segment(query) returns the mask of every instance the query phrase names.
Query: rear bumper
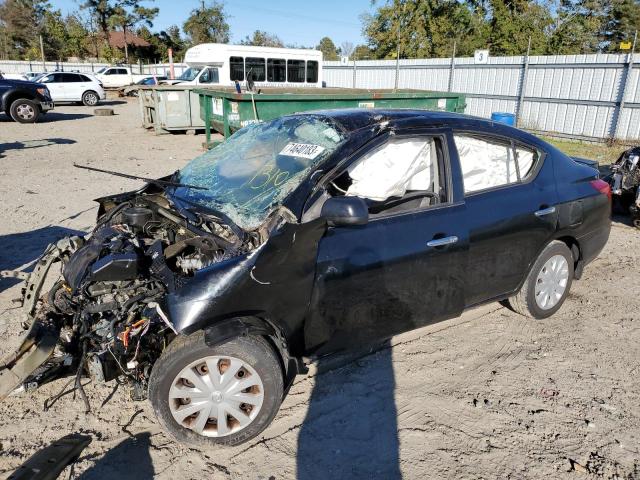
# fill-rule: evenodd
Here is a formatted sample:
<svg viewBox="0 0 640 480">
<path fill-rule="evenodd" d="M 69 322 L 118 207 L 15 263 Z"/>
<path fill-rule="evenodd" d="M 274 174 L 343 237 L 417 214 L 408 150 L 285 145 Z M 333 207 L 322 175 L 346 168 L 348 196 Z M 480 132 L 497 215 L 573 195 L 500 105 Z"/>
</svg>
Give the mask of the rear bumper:
<svg viewBox="0 0 640 480">
<path fill-rule="evenodd" d="M 596 230 L 590 232 L 578 238 L 577 239 L 581 253 L 581 259 L 585 265 L 596 259 L 604 248 L 609 238 L 611 228 L 611 224 L 609 221 L 607 224 Z"/>
</svg>

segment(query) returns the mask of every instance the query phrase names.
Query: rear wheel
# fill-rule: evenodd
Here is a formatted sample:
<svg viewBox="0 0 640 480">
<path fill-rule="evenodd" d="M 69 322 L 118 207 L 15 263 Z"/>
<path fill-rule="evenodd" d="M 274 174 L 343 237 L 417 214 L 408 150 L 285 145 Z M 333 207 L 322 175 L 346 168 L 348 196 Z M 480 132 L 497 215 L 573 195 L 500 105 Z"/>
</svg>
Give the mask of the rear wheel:
<svg viewBox="0 0 640 480">
<path fill-rule="evenodd" d="M 569 293 L 574 275 L 574 260 L 571 252 L 565 244 L 559 241 L 554 241 L 545 248 L 536 261 L 520 291 L 506 302 L 510 308 L 523 315 L 540 319 L 549 317 L 559 310 Z"/>
<path fill-rule="evenodd" d="M 269 343 L 261 337 L 239 337 L 216 347 L 208 347 L 204 341 L 204 334 L 200 333 L 176 339 L 162 355 L 154 366 L 149 385 L 149 397 L 159 421 L 178 441 L 202 447 L 210 447 L 216 445 L 236 445 L 255 437 L 269 425 L 278 411 L 284 391 L 282 371 L 278 357 Z"/>
<path fill-rule="evenodd" d="M 40 113 L 40 108 L 34 101 L 26 99 L 17 99 L 10 105 L 10 115 L 13 120 L 20 123 L 34 123 L 38 120 Z"/>
<path fill-rule="evenodd" d="M 99 97 L 97 93 L 93 91 L 88 91 L 83 94 L 82 99 L 82 103 L 86 106 L 94 106 L 98 104 L 99 102 Z"/>
</svg>

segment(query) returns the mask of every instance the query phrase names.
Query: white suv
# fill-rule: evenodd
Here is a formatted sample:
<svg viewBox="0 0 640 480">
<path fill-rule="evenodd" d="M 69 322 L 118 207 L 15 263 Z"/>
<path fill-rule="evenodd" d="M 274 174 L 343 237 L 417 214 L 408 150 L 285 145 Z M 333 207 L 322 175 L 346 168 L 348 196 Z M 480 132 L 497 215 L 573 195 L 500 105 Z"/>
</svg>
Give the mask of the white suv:
<svg viewBox="0 0 640 480">
<path fill-rule="evenodd" d="M 87 106 L 94 106 L 98 104 L 100 100 L 104 100 L 106 96 L 102 83 L 90 74 L 69 72 L 52 72 L 54 73 L 44 74 L 35 80 L 39 83 L 46 84 L 51 94 L 52 99 L 56 102 L 81 102 Z"/>
</svg>

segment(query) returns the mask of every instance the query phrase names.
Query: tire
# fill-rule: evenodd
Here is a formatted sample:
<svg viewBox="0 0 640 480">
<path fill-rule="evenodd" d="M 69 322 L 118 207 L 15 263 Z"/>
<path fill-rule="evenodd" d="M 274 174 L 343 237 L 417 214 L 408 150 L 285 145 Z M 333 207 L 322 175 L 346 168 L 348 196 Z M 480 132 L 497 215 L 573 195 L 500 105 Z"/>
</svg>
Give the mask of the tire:
<svg viewBox="0 0 640 480">
<path fill-rule="evenodd" d="M 86 106 L 92 107 L 97 105 L 100 101 L 98 94 L 95 92 L 90 90 L 85 92 L 84 92 L 82 96 L 82 104 Z"/>
<path fill-rule="evenodd" d="M 570 249 L 563 243 L 559 241 L 553 241 L 544 249 L 534 264 L 519 292 L 514 296 L 509 298 L 506 302 L 511 309 L 520 314 L 538 319 L 544 319 L 556 313 L 561 307 L 569 293 L 574 275 L 574 260 Z"/>
<path fill-rule="evenodd" d="M 30 123 L 35 123 L 41 114 L 39 105 L 34 101 L 26 99 L 17 99 L 10 105 L 10 116 L 14 121 L 25 124 Z"/>
<path fill-rule="evenodd" d="M 238 337 L 215 347 L 206 346 L 203 331 L 187 337 L 179 337 L 172 342 L 154 365 L 149 383 L 149 398 L 160 424 L 179 442 L 202 448 L 237 445 L 257 436 L 271 423 L 280 406 L 284 392 L 282 368 L 277 354 L 268 342 L 260 337 Z M 236 370 L 239 361 L 242 366 L 235 375 L 227 379 L 229 383 L 223 387 L 203 388 L 211 385 L 208 367 L 218 368 L 219 382 L 225 384 L 224 371 L 230 368 Z M 224 432 L 219 431 L 218 415 L 225 420 Z M 175 398 L 176 395 L 187 395 L 182 392 L 190 392 L 193 399 Z M 244 384 L 253 385 L 233 393 L 233 387 L 239 388 Z M 240 403 L 236 396 L 241 396 L 246 403 Z M 202 388 L 197 388 L 203 381 L 207 384 Z M 192 409 L 195 413 L 184 418 Z M 169 394 L 175 395 L 171 400 Z"/>
</svg>

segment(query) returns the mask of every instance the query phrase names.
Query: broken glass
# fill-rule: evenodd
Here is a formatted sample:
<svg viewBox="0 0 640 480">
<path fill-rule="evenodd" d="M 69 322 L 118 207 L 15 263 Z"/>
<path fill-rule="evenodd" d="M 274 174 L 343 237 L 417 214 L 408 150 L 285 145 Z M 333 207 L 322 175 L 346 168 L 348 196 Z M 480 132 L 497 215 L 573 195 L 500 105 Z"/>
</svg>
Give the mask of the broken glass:
<svg viewBox="0 0 640 480">
<path fill-rule="evenodd" d="M 220 210 L 231 218 L 238 225 L 248 230 L 258 227 L 267 217 L 272 208 L 277 205 L 304 180 L 308 173 L 334 152 L 344 140 L 344 135 L 331 120 L 317 115 L 286 116 L 269 122 L 250 125 L 237 132 L 220 145 L 193 160 L 179 172 L 177 182 L 205 187 L 206 191 L 180 187 L 175 189 L 175 195 L 206 207 Z"/>
</svg>

